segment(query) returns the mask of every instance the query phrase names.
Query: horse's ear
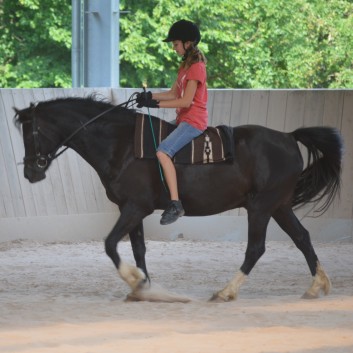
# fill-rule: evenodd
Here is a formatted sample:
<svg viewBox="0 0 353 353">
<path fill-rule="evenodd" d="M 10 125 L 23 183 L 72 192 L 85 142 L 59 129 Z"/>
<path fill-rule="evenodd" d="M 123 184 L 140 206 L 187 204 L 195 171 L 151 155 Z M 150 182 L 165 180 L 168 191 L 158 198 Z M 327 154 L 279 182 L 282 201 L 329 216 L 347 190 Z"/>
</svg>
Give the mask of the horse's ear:
<svg viewBox="0 0 353 353">
<path fill-rule="evenodd" d="M 19 109 L 15 108 L 17 107 L 13 107 L 13 109 L 17 115 L 18 114 L 23 110 Z M 30 106 L 29 108 L 33 108 L 37 105 L 36 104 L 32 102 L 31 101 Z"/>
</svg>

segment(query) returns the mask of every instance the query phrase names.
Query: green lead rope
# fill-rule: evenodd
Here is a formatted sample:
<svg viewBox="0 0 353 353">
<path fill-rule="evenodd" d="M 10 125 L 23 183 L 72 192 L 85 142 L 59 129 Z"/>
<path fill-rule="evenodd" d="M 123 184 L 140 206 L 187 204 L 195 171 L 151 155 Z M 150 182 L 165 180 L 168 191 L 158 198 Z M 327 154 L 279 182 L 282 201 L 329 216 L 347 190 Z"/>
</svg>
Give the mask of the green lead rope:
<svg viewBox="0 0 353 353">
<path fill-rule="evenodd" d="M 149 119 L 150 125 L 151 130 L 154 144 L 155 149 L 157 152 L 157 147 L 156 139 L 153 127 L 152 120 L 150 113 L 149 107 L 148 109 L 147 107 Z M 164 176 L 162 168 L 160 163 L 158 159 L 157 157 L 157 160 L 159 169 L 160 177 L 166 192 L 168 193 L 168 189 L 166 185 Z"/>
</svg>

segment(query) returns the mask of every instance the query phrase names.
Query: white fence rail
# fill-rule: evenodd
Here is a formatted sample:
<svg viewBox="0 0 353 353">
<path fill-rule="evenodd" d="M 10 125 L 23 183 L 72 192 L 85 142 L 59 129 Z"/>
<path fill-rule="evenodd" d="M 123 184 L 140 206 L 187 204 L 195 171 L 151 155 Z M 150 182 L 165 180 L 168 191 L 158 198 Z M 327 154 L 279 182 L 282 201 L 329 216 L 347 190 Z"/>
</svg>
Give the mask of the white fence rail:
<svg viewBox="0 0 353 353">
<path fill-rule="evenodd" d="M 84 96 L 94 92 L 104 96 L 115 104 L 125 101 L 135 89 L 100 89 L 0 89 L 0 241 L 25 238 L 52 240 L 89 239 L 100 239 L 106 235 L 118 217 L 118 208 L 108 200 L 98 177 L 93 169 L 73 151 L 69 150 L 53 163 L 45 180 L 37 184 L 30 184 L 23 176 L 23 166 L 16 164 L 22 161 L 24 154 L 22 139 L 13 122 L 14 113 L 13 106 L 21 109 L 27 107 L 30 103 L 65 96 Z M 282 131 L 291 131 L 301 126 L 316 126 L 329 125 L 337 128 L 342 132 L 345 143 L 341 198 L 321 218 L 313 218 L 314 214 L 307 207 L 297 211 L 298 216 L 304 218 L 303 223 L 311 231 L 313 239 L 324 240 L 345 240 L 352 241 L 353 234 L 353 90 L 209 90 L 209 103 L 210 125 L 226 124 L 234 126 L 244 124 L 258 124 Z M 246 239 L 246 212 L 240 209 L 226 212 L 221 215 L 199 219 L 184 218 L 173 225 L 164 228 L 158 227 L 158 214 L 147 218 L 145 230 L 148 237 L 172 239 L 182 232 L 185 237 L 192 239 Z M 167 120 L 175 119 L 173 109 L 165 110 L 153 110 L 153 114 Z M 271 239 L 282 239 L 283 233 L 272 223 L 268 232 Z"/>
</svg>

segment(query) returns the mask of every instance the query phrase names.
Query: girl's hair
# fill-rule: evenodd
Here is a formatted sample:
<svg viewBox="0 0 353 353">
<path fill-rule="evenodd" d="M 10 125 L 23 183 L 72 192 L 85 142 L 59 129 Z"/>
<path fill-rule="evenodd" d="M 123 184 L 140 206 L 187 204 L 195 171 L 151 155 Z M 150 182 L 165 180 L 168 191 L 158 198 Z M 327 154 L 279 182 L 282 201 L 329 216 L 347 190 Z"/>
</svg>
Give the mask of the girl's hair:
<svg viewBox="0 0 353 353">
<path fill-rule="evenodd" d="M 183 68 L 188 68 L 193 64 L 198 62 L 202 62 L 207 63 L 207 59 L 199 48 L 193 44 L 192 43 L 188 49 L 187 48 L 184 57 L 183 55 L 183 60 L 181 64 L 182 69 Z"/>
</svg>

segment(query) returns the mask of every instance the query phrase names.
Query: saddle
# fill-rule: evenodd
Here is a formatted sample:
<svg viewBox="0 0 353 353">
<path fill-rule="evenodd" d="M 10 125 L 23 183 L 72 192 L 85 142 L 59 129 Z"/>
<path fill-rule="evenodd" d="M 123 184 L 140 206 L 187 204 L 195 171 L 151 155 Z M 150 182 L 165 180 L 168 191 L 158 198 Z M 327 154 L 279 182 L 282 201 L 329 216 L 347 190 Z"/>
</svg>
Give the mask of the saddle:
<svg viewBox="0 0 353 353">
<path fill-rule="evenodd" d="M 177 152 L 173 159 L 174 164 L 205 164 L 225 162 L 229 162 L 233 160 L 234 152 L 234 144 L 232 128 L 224 125 L 214 127 L 208 127 L 203 133 Z M 150 159 L 156 159 L 156 148 L 176 127 L 176 126 L 158 118 L 145 116 L 144 114 L 136 114 L 136 122 L 134 142 L 134 148 L 135 158 L 141 159 L 145 158 Z"/>
</svg>

